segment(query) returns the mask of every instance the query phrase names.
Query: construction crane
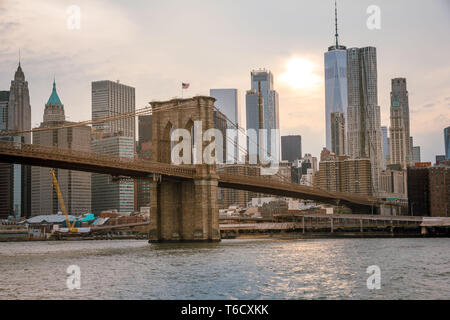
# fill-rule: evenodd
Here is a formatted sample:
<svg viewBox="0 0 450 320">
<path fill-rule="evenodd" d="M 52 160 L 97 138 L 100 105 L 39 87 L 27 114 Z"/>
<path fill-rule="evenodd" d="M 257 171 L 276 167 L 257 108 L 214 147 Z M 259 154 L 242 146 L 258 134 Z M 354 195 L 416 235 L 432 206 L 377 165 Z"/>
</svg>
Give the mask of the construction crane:
<svg viewBox="0 0 450 320">
<path fill-rule="evenodd" d="M 59 203 L 63 212 L 65 216 L 66 222 L 67 227 L 71 233 L 77 233 L 78 229 L 74 227 L 76 221 L 74 221 L 71 225 L 69 218 L 65 205 L 59 185 L 58 181 L 56 177 L 55 171 L 52 168 L 51 173 L 52 177 L 54 186 L 58 197 Z"/>
</svg>

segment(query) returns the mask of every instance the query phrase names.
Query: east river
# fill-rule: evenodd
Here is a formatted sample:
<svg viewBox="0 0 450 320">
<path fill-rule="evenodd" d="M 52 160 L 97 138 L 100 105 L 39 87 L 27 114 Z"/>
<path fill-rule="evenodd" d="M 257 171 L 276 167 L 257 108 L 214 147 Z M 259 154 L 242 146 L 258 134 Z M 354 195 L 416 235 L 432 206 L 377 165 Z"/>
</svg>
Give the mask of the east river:
<svg viewBox="0 0 450 320">
<path fill-rule="evenodd" d="M 149 244 L 145 241 L 129 240 L 102 241 L 18 242 L 0 243 L 0 299 L 323 299 L 450 299 L 450 238 L 416 239 L 334 239 L 310 240 L 227 240 L 214 244 Z M 380 273 L 380 289 L 368 289 L 367 279 L 372 275 L 366 272 L 369 266 L 378 266 Z M 76 276 L 79 281 L 80 289 L 69 289 L 67 279 Z M 69 265 L 79 269 L 79 275 L 67 273 Z"/>
</svg>

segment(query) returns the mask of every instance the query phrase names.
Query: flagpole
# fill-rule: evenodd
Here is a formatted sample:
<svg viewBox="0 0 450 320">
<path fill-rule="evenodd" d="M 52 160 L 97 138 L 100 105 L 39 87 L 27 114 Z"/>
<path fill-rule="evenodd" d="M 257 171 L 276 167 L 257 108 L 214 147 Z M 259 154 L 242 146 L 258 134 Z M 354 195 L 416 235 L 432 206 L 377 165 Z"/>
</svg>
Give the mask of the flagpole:
<svg viewBox="0 0 450 320">
<path fill-rule="evenodd" d="M 184 92 L 185 88 L 187 90 L 189 87 L 189 83 L 182 83 L 182 100 L 184 97 Z"/>
</svg>

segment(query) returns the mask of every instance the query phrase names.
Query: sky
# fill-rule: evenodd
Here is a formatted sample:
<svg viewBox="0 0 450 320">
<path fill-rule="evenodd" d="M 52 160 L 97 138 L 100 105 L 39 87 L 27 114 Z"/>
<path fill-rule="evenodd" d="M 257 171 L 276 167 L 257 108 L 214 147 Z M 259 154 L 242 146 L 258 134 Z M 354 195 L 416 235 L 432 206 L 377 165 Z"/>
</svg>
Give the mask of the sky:
<svg viewBox="0 0 450 320">
<path fill-rule="evenodd" d="M 334 1 L 275 0 L 151 0 L 116 1 L 96 0 L 0 0 L 0 90 L 8 90 L 18 63 L 20 48 L 21 64 L 29 85 L 32 110 L 32 126 L 36 128 L 42 120 L 44 107 L 51 93 L 53 79 L 56 78 L 57 90 L 64 105 L 67 119 L 71 121 L 91 119 L 91 82 L 99 80 L 116 80 L 136 88 L 136 108 L 146 107 L 149 101 L 170 99 L 181 96 L 181 82 L 188 82 L 192 85 L 183 96 L 209 95 L 209 88 L 238 88 L 241 93 L 241 108 L 245 114 L 245 92 L 250 89 L 250 73 L 252 69 L 266 68 L 274 74 L 275 86 L 280 98 L 280 127 L 282 135 L 301 134 L 303 152 L 319 156 L 325 142 L 324 55 L 330 45 L 334 45 Z M 449 60 L 450 0 L 338 0 L 340 44 L 350 47 L 376 46 L 377 50 L 378 76 L 378 100 L 381 107 L 381 124 L 389 127 L 390 87 L 392 78 L 407 77 L 410 108 L 411 130 L 415 145 L 421 146 L 422 161 L 434 161 L 435 154 L 444 154 L 443 128 L 450 126 L 450 65 Z M 373 14 L 366 9 L 375 4 L 380 10 L 380 29 L 369 29 L 366 22 Z M 72 4 L 80 7 L 80 29 L 67 28 L 73 13 L 67 10 Z"/>
</svg>

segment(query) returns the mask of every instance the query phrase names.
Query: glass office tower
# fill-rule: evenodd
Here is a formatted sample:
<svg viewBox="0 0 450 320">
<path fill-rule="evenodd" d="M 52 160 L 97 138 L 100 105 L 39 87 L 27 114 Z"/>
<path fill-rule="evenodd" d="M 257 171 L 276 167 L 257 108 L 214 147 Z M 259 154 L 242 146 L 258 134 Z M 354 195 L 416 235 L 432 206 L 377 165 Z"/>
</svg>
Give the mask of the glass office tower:
<svg viewBox="0 0 450 320">
<path fill-rule="evenodd" d="M 264 129 L 267 129 L 267 137 L 265 143 L 265 152 L 272 154 L 272 143 L 270 135 L 271 130 L 275 129 L 279 129 L 279 98 L 278 93 L 274 90 L 273 75 L 270 71 L 263 69 L 259 70 L 253 70 L 251 73 L 251 90 L 247 91 L 246 100 L 247 130 L 252 129 L 258 131 L 259 127 L 258 95 L 259 85 L 260 84 L 263 102 L 264 116 Z M 277 137 L 276 144 L 273 148 L 280 156 L 281 143 L 280 142 L 280 137 Z"/>
<path fill-rule="evenodd" d="M 235 125 L 243 129 L 239 132 L 241 136 L 236 135 L 233 140 L 235 147 L 227 149 L 227 157 L 235 161 L 239 160 L 243 160 L 244 154 L 246 147 L 244 134 L 245 130 L 245 126 L 242 122 L 241 106 L 240 101 L 240 93 L 238 89 L 210 89 L 210 96 L 216 99 L 214 104 L 217 109 L 226 116 L 227 120 L 226 127 L 230 129 L 237 129 Z"/>
<path fill-rule="evenodd" d="M 326 132 L 326 145 L 327 149 L 331 150 L 331 114 L 337 112 L 344 114 L 345 124 L 348 124 L 347 117 L 347 55 L 346 46 L 330 46 L 327 53 L 326 51 L 324 58 L 325 68 L 325 100 Z"/>
<path fill-rule="evenodd" d="M 338 16 L 337 5 L 335 1 L 335 45 L 328 47 L 328 51 L 324 55 L 325 79 L 325 97 L 326 143 L 326 147 L 328 150 L 332 150 L 332 142 L 331 113 L 342 113 L 344 116 L 345 127 L 344 125 L 344 137 L 346 133 L 348 124 L 347 113 L 348 96 L 347 91 L 347 52 L 345 46 L 339 45 L 338 22 Z M 341 154 L 347 154 L 347 149 L 346 142 L 344 142 L 343 150 L 341 150 Z"/>
</svg>

